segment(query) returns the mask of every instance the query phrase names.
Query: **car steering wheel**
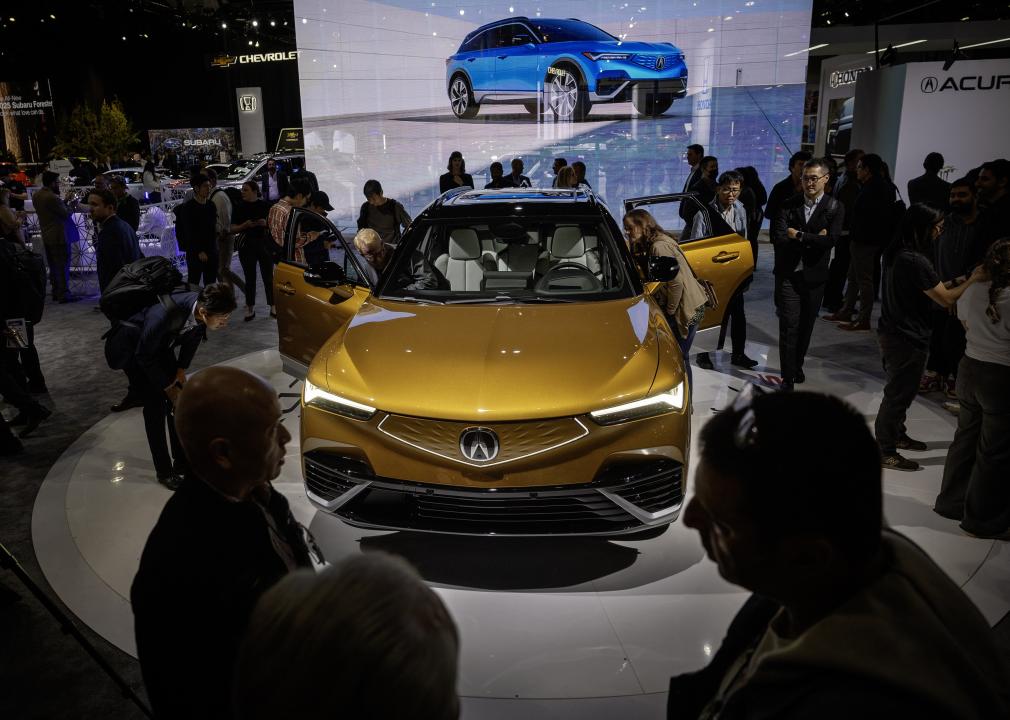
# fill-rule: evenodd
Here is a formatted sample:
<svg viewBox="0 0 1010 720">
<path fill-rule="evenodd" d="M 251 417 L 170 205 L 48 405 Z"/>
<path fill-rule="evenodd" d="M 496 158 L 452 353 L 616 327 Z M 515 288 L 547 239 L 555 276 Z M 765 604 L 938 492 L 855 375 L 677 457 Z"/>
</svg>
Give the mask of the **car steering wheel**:
<svg viewBox="0 0 1010 720">
<path fill-rule="evenodd" d="M 585 289 L 594 292 L 598 292 L 603 290 L 603 284 L 590 269 L 580 263 L 568 261 L 560 263 L 551 268 L 545 273 L 541 277 L 537 282 L 534 289 L 539 292 L 559 292 L 559 290 L 550 290 L 550 284 L 554 277 L 564 271 L 577 270 L 583 275 L 591 281 L 591 287 Z"/>
</svg>

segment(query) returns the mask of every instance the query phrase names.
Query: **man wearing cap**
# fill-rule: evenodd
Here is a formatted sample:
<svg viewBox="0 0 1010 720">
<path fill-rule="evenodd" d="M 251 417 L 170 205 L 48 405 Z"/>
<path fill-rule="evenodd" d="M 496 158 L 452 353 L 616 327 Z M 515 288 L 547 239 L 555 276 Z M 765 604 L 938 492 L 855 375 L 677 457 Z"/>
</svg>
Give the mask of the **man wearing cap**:
<svg viewBox="0 0 1010 720">
<path fill-rule="evenodd" d="M 126 181 L 121 175 L 115 175 L 110 182 L 110 188 L 117 201 L 115 214 L 129 225 L 135 232 L 139 230 L 140 216 L 140 208 L 138 200 L 129 194 Z"/>
<path fill-rule="evenodd" d="M 320 233 L 330 230 L 326 223 L 307 216 L 302 223 L 302 228 L 304 232 L 300 234 L 296 246 L 296 256 L 302 252 L 305 264 L 314 265 L 329 259 L 329 251 L 333 246 L 333 240 L 320 239 Z M 310 211 L 323 218 L 327 218 L 327 213 L 334 210 L 329 200 L 327 193 L 318 190 L 311 193 L 306 206 Z"/>
</svg>

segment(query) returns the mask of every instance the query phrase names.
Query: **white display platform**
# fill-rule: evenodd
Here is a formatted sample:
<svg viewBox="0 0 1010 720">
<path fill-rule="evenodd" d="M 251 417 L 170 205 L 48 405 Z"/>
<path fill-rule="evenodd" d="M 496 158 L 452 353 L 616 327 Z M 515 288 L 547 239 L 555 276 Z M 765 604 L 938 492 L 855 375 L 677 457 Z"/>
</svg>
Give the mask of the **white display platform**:
<svg viewBox="0 0 1010 720">
<path fill-rule="evenodd" d="M 746 594 L 721 580 L 695 534 L 678 521 L 659 537 L 636 541 L 591 539 L 503 539 L 374 532 L 356 529 L 315 510 L 303 493 L 295 439 L 276 487 L 288 497 L 296 517 L 310 528 L 330 562 L 364 550 L 381 549 L 407 556 L 442 596 L 459 626 L 462 642 L 459 685 L 465 718 L 645 718 L 663 717 L 668 677 L 704 666 Z M 171 493 L 156 482 L 144 435 L 141 411 L 137 409 L 105 418 L 80 437 L 54 465 L 40 489 L 32 519 L 33 541 L 41 568 L 59 597 L 83 622 L 124 651 L 135 654 L 129 590 L 146 537 Z M 925 466 L 918 473 L 885 472 L 885 509 L 890 523 L 916 541 L 963 587 L 993 625 L 1010 610 L 1010 544 L 970 538 L 930 509 L 939 486 L 946 449 L 953 435 L 954 419 L 933 405 L 917 401 L 909 413 L 909 434 L 930 444 L 927 453 L 908 453 Z M 805 389 L 833 392 L 848 399 L 872 418 L 880 400 L 880 382 L 841 366 L 809 359 Z M 727 405 L 750 374 L 735 369 L 729 374 L 695 368 L 695 434 L 714 409 Z M 292 436 L 298 438 L 297 386 L 282 372 L 276 349 L 243 356 L 227 363 L 266 376 L 280 392 L 296 395 L 281 400 Z M 749 353 L 775 366 L 766 349 L 752 344 Z"/>
</svg>

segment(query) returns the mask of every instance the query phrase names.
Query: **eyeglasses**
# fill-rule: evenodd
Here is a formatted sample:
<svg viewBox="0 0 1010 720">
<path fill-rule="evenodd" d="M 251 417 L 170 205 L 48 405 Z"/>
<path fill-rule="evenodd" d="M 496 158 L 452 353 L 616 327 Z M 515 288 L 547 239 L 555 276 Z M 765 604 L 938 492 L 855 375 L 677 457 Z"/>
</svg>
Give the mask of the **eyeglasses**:
<svg viewBox="0 0 1010 720">
<path fill-rule="evenodd" d="M 802 182 L 807 183 L 815 183 L 829 176 L 826 174 L 818 176 L 808 175 L 801 178 Z"/>
</svg>

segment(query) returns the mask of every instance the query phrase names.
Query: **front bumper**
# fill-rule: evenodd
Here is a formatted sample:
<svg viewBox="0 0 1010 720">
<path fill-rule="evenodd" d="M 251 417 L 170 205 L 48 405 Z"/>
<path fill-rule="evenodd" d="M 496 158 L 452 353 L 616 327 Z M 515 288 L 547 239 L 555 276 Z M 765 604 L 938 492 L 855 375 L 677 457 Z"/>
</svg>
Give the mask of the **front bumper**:
<svg viewBox="0 0 1010 720">
<path fill-rule="evenodd" d="M 602 78 L 597 80 L 595 91 L 590 93 L 590 100 L 594 103 L 621 102 L 631 101 L 636 93 L 662 94 L 680 98 L 685 97 L 687 93 L 687 77 L 682 78 L 659 80 L 635 80 L 624 78 Z"/>
</svg>

